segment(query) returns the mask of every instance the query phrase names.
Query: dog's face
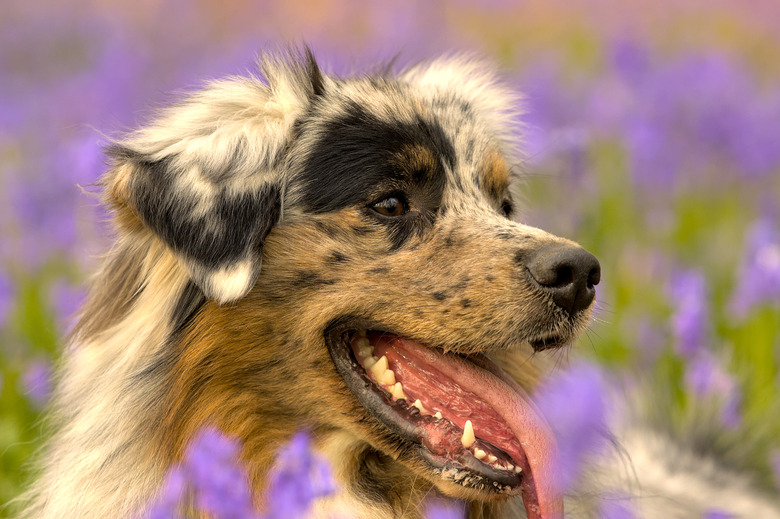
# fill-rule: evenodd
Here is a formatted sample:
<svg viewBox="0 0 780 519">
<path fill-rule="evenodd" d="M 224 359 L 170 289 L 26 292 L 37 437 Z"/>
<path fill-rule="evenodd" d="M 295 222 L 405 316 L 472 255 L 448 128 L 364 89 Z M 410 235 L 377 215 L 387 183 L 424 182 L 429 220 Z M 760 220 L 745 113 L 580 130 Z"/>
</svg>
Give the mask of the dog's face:
<svg viewBox="0 0 780 519">
<path fill-rule="evenodd" d="M 522 493 L 530 517 L 555 513 L 560 507 L 549 467 L 555 444 L 522 386 L 531 384 L 533 374 L 518 384 L 493 361 L 496 352 L 541 350 L 567 344 L 587 325 L 600 273 L 595 258 L 571 242 L 513 221 L 507 105 L 512 99 L 481 67 L 462 59 L 418 67 L 396 78 L 372 77 L 343 80 L 324 77 L 311 59 L 286 68 L 267 63 L 270 86 L 250 81 L 222 84 L 194 97 L 160 123 L 114 150 L 117 166 L 109 180 L 109 194 L 125 228 L 154 232 L 175 253 L 197 287 L 185 293 L 174 323 L 179 331 L 169 362 L 173 376 L 169 426 L 181 442 L 204 421 L 214 420 L 244 439 L 249 462 L 258 457 L 253 476 L 261 479 L 269 460 L 268 447 L 299 426 L 348 439 L 349 464 L 341 473 L 358 488 L 368 477 L 366 452 L 390 460 L 453 496 L 484 501 Z M 200 291 L 210 300 L 201 305 Z"/>
</svg>

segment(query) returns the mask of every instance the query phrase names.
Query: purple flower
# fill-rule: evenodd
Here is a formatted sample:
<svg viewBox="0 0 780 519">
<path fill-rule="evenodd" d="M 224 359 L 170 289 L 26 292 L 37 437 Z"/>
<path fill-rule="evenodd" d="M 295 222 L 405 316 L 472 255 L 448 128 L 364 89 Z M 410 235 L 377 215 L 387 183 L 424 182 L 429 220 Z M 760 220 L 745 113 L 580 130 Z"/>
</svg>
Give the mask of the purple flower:
<svg viewBox="0 0 780 519">
<path fill-rule="evenodd" d="M 687 359 L 691 359 L 706 346 L 708 330 L 708 317 L 706 281 L 702 273 L 696 270 L 680 271 L 673 276 L 667 288 L 667 292 L 674 310 L 671 320 L 677 351 Z"/>
<path fill-rule="evenodd" d="M 685 375 L 686 384 L 693 394 L 701 398 L 716 398 L 722 403 L 721 414 L 721 420 L 724 425 L 733 429 L 738 427 L 742 424 L 741 409 L 741 393 L 735 380 L 712 355 L 705 351 L 701 351 L 694 358 L 689 360 Z"/>
<path fill-rule="evenodd" d="M 289 443 L 278 452 L 275 466 L 269 476 L 269 481 L 264 519 L 290 519 L 303 518 L 315 499 L 329 495 L 335 491 L 335 484 L 328 463 L 313 452 L 309 435 L 305 432 L 298 432 Z"/>
<path fill-rule="evenodd" d="M 63 281 L 57 281 L 50 288 L 50 300 L 55 312 L 58 323 L 66 330 L 69 328 L 68 324 L 72 319 L 80 306 L 84 298 L 84 291 L 81 287 L 77 287 Z"/>
<path fill-rule="evenodd" d="M 216 519 L 255 519 L 259 516 L 254 509 L 245 469 L 240 464 L 238 459 L 240 448 L 238 442 L 226 436 L 216 429 L 207 427 L 191 440 L 181 465 L 175 466 L 169 470 L 157 500 L 149 507 L 143 517 L 145 519 L 166 519 L 183 517 L 181 511 L 182 500 L 191 494 L 197 507 Z"/>
<path fill-rule="evenodd" d="M 0 331 L 5 325 L 14 302 L 15 294 L 15 289 L 9 277 L 4 273 L 0 271 Z"/>
<path fill-rule="evenodd" d="M 190 443 L 183 464 L 184 470 L 195 493 L 196 503 L 199 509 L 213 514 L 215 518 L 226 519 L 247 519 L 255 516 L 247 475 L 244 469 L 238 462 L 240 447 L 239 443 L 213 428 L 204 428 Z"/>
<path fill-rule="evenodd" d="M 709 509 L 704 513 L 703 519 L 731 519 L 735 517 L 733 514 L 723 510 L 715 509 Z"/>
<path fill-rule="evenodd" d="M 22 383 L 24 391 L 36 407 L 44 407 L 47 403 L 52 392 L 51 379 L 52 370 L 49 362 L 45 361 L 34 361 L 23 374 L 22 379 Z"/>
<path fill-rule="evenodd" d="M 752 95 L 750 103 L 740 111 L 741 123 L 738 128 L 732 128 L 729 149 L 741 173 L 747 177 L 762 177 L 780 169 L 780 148 L 777 141 L 777 122 L 780 118 L 780 96 L 768 99 Z M 746 99 L 739 99 L 744 103 Z"/>
<path fill-rule="evenodd" d="M 49 289 L 49 299 L 54 308 L 54 312 L 58 322 L 62 328 L 68 330 L 69 324 L 72 320 L 84 299 L 84 289 L 70 284 L 64 281 L 56 281 Z"/>
<path fill-rule="evenodd" d="M 599 517 L 603 519 L 633 519 L 637 517 L 636 514 L 631 506 L 630 501 L 627 497 L 618 495 L 608 495 L 601 499 L 600 504 Z"/>
<path fill-rule="evenodd" d="M 160 495 L 143 517 L 147 519 L 160 519 L 172 517 L 181 517 L 180 509 L 181 501 L 186 494 L 191 493 L 198 508 L 209 513 L 216 519 L 293 519 L 305 517 L 315 499 L 329 495 L 336 490 L 329 466 L 325 460 L 314 454 L 308 434 L 304 432 L 296 434 L 290 442 L 279 451 L 276 463 L 269 475 L 267 495 L 269 496 L 266 513 L 261 515 L 255 511 L 247 474 L 239 460 L 240 444 L 213 428 L 205 428 L 191 441 L 182 464 L 171 469 L 163 485 Z"/>
<path fill-rule="evenodd" d="M 451 500 L 435 499 L 430 499 L 426 507 L 426 519 L 465 519 L 465 512 L 463 503 Z"/>
<path fill-rule="evenodd" d="M 625 81 L 633 85 L 639 85 L 649 72 L 650 59 L 648 50 L 638 41 L 635 39 L 623 37 L 613 41 L 609 50 L 613 68 L 619 77 Z"/>
<path fill-rule="evenodd" d="M 640 188 L 659 188 L 668 190 L 674 187 L 679 168 L 679 161 L 675 148 L 670 142 L 666 125 L 652 117 L 648 117 L 640 113 L 634 113 L 627 121 L 625 130 L 626 142 L 629 158 L 629 166 L 633 181 Z"/>
<path fill-rule="evenodd" d="M 780 304 L 780 230 L 772 218 L 761 218 L 750 227 L 744 255 L 739 273 L 739 282 L 734 294 L 731 304 L 734 315 L 743 318 L 754 308 L 763 304 Z"/>
<path fill-rule="evenodd" d="M 719 363 L 707 352 L 703 351 L 689 361 L 685 377 L 687 385 L 695 395 L 702 396 L 710 396 L 714 394 L 724 394 L 730 391 L 733 386 L 733 381 L 729 375 L 725 373 Z"/>
<path fill-rule="evenodd" d="M 537 404 L 556 435 L 559 450 L 558 471 L 560 490 L 565 492 L 576 484 L 584 468 L 584 464 L 589 457 L 600 452 L 605 445 L 607 412 L 605 400 L 606 384 L 599 369 L 594 365 L 582 363 L 563 373 L 559 373 L 548 379 L 538 393 Z"/>
<path fill-rule="evenodd" d="M 180 504 L 185 495 L 187 488 L 187 477 L 182 467 L 173 467 L 169 472 L 163 485 L 161 493 L 157 500 L 148 510 L 143 519 L 178 519 L 181 517 Z"/>
</svg>

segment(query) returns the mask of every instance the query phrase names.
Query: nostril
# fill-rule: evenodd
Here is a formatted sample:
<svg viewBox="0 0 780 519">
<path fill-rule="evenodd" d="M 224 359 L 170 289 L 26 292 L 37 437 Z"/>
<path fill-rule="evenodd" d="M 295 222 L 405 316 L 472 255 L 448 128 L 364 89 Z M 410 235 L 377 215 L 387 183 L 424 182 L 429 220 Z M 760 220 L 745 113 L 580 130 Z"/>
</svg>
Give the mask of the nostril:
<svg viewBox="0 0 780 519">
<path fill-rule="evenodd" d="M 555 270 L 556 278 L 555 282 L 549 285 L 555 287 L 563 287 L 570 284 L 574 281 L 574 273 L 573 268 L 567 265 L 561 265 Z"/>
<path fill-rule="evenodd" d="M 596 266 L 592 268 L 588 274 L 587 283 L 587 287 L 591 288 L 599 284 L 601 276 L 600 266 L 597 261 Z"/>
</svg>

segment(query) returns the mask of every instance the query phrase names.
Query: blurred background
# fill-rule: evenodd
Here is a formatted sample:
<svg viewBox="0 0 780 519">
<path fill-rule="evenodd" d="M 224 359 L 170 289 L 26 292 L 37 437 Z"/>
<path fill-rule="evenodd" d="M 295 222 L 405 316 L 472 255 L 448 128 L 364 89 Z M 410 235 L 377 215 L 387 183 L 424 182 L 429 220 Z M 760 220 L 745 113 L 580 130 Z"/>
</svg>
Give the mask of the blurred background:
<svg viewBox="0 0 780 519">
<path fill-rule="evenodd" d="M 586 360 L 599 371 L 572 384 L 619 380 L 652 386 L 660 422 L 674 432 L 696 434 L 701 409 L 713 410 L 726 445 L 748 445 L 736 453 L 724 448 L 725 461 L 737 468 L 752 467 L 767 490 L 780 486 L 780 50 L 780 4 L 772 0 L 730 1 L 637 0 L 632 2 L 549 0 L 364 1 L 166 0 L 72 0 L 68 2 L 4 0 L 0 18 L 0 517 L 12 515 L 13 508 L 1 506 L 23 489 L 29 458 L 47 433 L 40 421 L 51 388 L 50 375 L 84 292 L 82 287 L 111 240 L 93 183 L 105 168 L 100 150 L 107 138 L 141 123 L 153 109 L 207 79 L 251 70 L 257 53 L 285 42 L 308 42 L 324 70 L 339 75 L 362 71 L 397 55 L 398 66 L 460 50 L 476 51 L 498 63 L 506 80 L 525 94 L 527 162 L 521 164 L 527 179 L 520 220 L 580 242 L 600 258 L 603 270 L 596 321 L 587 335 L 557 359 L 562 369 Z"/>
</svg>

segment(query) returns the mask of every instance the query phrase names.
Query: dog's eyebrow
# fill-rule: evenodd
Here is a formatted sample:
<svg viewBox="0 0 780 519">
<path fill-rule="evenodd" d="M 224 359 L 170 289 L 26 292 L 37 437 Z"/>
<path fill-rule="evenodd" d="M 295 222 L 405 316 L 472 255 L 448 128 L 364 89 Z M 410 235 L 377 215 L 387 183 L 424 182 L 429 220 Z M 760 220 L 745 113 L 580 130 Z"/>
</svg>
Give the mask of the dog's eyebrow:
<svg viewBox="0 0 780 519">
<path fill-rule="evenodd" d="M 485 190 L 488 195 L 493 199 L 499 202 L 506 196 L 510 183 L 510 173 L 505 159 L 497 149 L 493 149 L 486 153 L 485 157 L 479 169 L 475 175 L 475 179 L 478 185 Z"/>
<path fill-rule="evenodd" d="M 435 190 L 433 198 L 440 199 L 445 180 L 444 164 L 453 169 L 456 162 L 455 150 L 436 120 L 423 120 L 420 115 L 409 121 L 383 121 L 356 103 L 352 103 L 342 115 L 317 124 L 316 133 L 322 136 L 309 148 L 299 173 L 303 189 L 302 204 L 306 210 L 317 213 L 333 211 L 352 205 L 386 185 L 396 184 L 400 187 L 412 183 L 424 183 L 427 189 Z"/>
</svg>

